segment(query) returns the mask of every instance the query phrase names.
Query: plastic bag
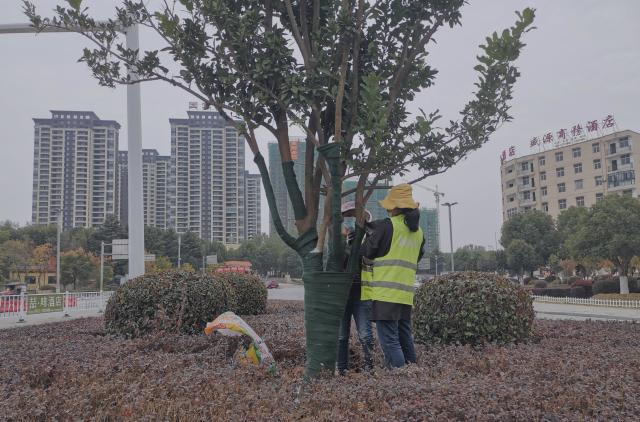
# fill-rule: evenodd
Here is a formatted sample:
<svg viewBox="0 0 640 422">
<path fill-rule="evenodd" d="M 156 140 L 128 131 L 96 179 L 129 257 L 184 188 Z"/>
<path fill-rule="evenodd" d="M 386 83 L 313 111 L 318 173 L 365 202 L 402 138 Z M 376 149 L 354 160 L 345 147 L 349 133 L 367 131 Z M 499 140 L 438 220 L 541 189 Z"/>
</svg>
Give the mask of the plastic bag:
<svg viewBox="0 0 640 422">
<path fill-rule="evenodd" d="M 222 314 L 213 321 L 208 323 L 204 330 L 205 334 L 209 335 L 214 332 L 218 332 L 225 336 L 235 337 L 244 335 L 250 338 L 252 342 L 243 355 L 243 361 L 258 366 L 267 367 L 269 372 L 275 372 L 275 361 L 266 344 L 245 321 L 234 313 L 229 311 Z"/>
</svg>

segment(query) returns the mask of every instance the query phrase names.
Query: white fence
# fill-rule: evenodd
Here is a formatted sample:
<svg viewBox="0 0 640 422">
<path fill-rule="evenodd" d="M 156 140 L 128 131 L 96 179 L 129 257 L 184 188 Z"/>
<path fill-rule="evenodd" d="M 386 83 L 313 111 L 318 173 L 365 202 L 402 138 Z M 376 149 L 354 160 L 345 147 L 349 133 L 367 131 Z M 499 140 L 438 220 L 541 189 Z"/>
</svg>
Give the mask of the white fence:
<svg viewBox="0 0 640 422">
<path fill-rule="evenodd" d="M 615 307 L 622 308 L 631 308 L 640 309 L 640 300 L 603 299 L 586 298 L 554 297 L 533 295 L 534 300 L 541 302 L 552 303 L 569 304 L 591 306 Z"/>
<path fill-rule="evenodd" d="M 107 302 L 113 292 L 81 292 L 75 293 L 67 292 L 60 294 L 38 294 L 4 295 L 0 296 L 0 320 L 14 320 L 17 322 L 23 322 L 40 315 L 57 316 L 70 316 L 76 314 L 86 314 L 90 315 L 93 311 L 97 314 L 104 311 Z"/>
</svg>

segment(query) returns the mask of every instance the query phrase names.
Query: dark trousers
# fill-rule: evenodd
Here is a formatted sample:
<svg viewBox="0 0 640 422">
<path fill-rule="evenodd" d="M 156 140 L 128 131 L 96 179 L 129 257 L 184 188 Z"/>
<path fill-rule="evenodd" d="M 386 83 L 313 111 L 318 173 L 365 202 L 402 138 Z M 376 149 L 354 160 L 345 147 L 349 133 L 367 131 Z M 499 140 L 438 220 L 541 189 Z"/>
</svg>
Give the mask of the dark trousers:
<svg viewBox="0 0 640 422">
<path fill-rule="evenodd" d="M 411 320 L 402 319 L 398 320 L 375 320 L 378 336 L 385 360 L 385 366 L 389 368 L 401 368 L 407 364 L 416 362 L 416 356 L 411 329 Z"/>
<path fill-rule="evenodd" d="M 345 372 L 348 368 L 350 328 L 351 328 L 351 318 L 354 318 L 358 334 L 358 337 L 363 350 L 365 369 L 371 369 L 373 365 L 372 351 L 374 342 L 370 318 L 371 314 L 371 300 L 363 301 L 360 300 L 360 289 L 358 284 L 352 290 L 346 306 L 344 315 L 341 322 L 338 345 L 337 368 L 339 372 Z"/>
</svg>

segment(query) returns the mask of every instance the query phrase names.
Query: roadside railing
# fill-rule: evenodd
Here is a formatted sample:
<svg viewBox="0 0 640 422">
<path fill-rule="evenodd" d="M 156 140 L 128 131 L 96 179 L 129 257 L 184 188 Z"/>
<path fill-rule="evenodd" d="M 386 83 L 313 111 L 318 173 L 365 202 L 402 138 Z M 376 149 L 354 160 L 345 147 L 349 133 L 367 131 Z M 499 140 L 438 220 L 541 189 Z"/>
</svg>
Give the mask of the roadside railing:
<svg viewBox="0 0 640 422">
<path fill-rule="evenodd" d="M 629 308 L 640 309 L 640 300 L 609 299 L 582 298 L 560 297 L 556 297 L 533 295 L 534 300 L 540 302 L 550 303 L 569 304 L 591 306 L 613 307 L 624 308 Z"/>
<path fill-rule="evenodd" d="M 102 292 L 75 292 L 35 294 L 5 295 L 0 295 L 0 320 L 14 320 L 17 322 L 24 322 L 35 316 L 44 314 L 51 315 L 69 316 L 82 313 L 87 314 L 94 312 L 97 314 L 103 312 L 109 299 L 114 292 L 107 291 Z"/>
</svg>

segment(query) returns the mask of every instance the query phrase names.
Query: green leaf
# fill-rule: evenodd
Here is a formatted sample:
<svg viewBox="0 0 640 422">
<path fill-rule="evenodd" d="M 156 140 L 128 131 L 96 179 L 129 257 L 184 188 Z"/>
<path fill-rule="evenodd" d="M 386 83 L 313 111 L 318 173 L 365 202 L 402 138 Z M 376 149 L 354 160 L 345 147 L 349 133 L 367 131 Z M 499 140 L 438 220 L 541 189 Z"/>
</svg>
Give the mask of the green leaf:
<svg viewBox="0 0 640 422">
<path fill-rule="evenodd" d="M 82 0 L 67 0 L 67 2 L 72 8 L 76 10 L 80 10 Z"/>
</svg>

